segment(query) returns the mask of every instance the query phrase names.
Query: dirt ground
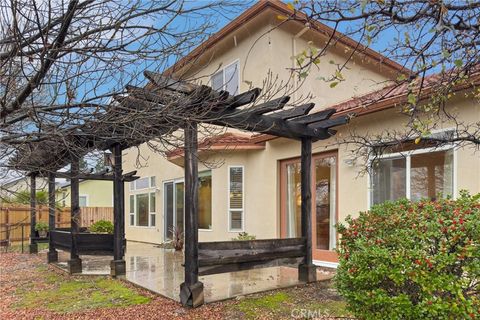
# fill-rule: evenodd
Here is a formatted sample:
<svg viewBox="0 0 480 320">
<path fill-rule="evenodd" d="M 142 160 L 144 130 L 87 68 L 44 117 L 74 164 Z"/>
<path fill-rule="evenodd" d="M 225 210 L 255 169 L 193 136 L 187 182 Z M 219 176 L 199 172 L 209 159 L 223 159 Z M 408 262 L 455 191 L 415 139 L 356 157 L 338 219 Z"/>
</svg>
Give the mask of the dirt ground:
<svg viewBox="0 0 480 320">
<path fill-rule="evenodd" d="M 312 318 L 321 319 L 348 318 L 349 314 L 345 309 L 345 304 L 335 291 L 330 282 L 321 282 L 257 294 L 205 305 L 195 309 L 184 308 L 176 302 L 153 294 L 148 291 L 140 289 L 122 280 L 115 280 L 108 277 L 78 276 L 71 276 L 47 264 L 45 254 L 32 255 L 17 253 L 0 253 L 0 319 L 276 319 L 299 319 Z"/>
</svg>

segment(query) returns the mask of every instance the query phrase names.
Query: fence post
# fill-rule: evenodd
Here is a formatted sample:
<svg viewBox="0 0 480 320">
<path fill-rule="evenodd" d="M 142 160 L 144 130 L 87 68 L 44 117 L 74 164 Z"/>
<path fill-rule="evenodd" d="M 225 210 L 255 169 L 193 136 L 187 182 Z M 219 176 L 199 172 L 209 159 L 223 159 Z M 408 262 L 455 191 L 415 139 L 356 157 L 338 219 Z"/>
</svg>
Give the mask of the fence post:
<svg viewBox="0 0 480 320">
<path fill-rule="evenodd" d="M 38 246 L 35 240 L 35 236 L 36 234 L 35 230 L 36 220 L 36 181 L 37 173 L 35 172 L 31 172 L 30 175 L 30 238 L 29 253 L 31 254 L 38 253 Z"/>
<path fill-rule="evenodd" d="M 58 261 L 58 253 L 56 250 L 52 241 L 52 236 L 51 232 L 55 230 L 55 212 L 56 208 L 55 189 L 55 173 L 52 172 L 48 174 L 48 189 L 49 211 L 48 219 L 49 227 L 49 251 L 47 257 L 48 264 L 50 263 Z"/>
</svg>

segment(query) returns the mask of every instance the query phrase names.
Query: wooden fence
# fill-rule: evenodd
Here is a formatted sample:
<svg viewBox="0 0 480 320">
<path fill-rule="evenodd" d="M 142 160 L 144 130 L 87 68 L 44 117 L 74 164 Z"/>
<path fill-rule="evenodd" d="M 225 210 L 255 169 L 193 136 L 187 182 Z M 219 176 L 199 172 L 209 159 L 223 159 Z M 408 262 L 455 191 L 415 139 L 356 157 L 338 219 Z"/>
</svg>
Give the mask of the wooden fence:
<svg viewBox="0 0 480 320">
<path fill-rule="evenodd" d="M 7 206 L 0 206 L 0 241 L 9 239 L 11 242 L 20 241 L 22 240 L 22 232 L 23 234 L 23 239 L 28 240 L 30 236 L 30 206 L 19 206 L 9 205 Z M 101 220 L 107 220 L 113 222 L 113 207 L 82 207 L 80 217 L 80 227 L 88 227 L 95 222 Z M 70 227 L 70 223 L 71 215 L 69 207 L 63 207 L 57 209 L 55 220 L 56 224 L 56 228 L 66 228 Z M 49 211 L 47 206 L 38 206 L 36 212 L 37 222 L 42 221 L 48 224 L 48 219 Z"/>
</svg>

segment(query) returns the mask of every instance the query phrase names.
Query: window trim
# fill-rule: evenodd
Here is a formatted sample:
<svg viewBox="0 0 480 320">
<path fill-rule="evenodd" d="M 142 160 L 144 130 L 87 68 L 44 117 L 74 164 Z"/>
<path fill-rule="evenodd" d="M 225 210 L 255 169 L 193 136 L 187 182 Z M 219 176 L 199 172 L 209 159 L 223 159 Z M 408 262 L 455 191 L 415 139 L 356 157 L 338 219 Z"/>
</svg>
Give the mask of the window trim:
<svg viewBox="0 0 480 320">
<path fill-rule="evenodd" d="M 156 186 L 152 186 L 151 181 L 152 177 L 156 180 L 156 176 L 146 176 L 144 177 L 140 177 L 142 178 L 132 181 L 129 185 L 129 189 L 130 193 L 137 191 L 143 191 L 148 189 L 152 189 L 156 188 Z M 147 179 L 148 181 L 148 186 L 144 188 L 137 188 L 137 181 L 141 179 Z M 133 184 L 133 190 L 132 187 L 132 182 Z"/>
<path fill-rule="evenodd" d="M 238 84 L 237 93 L 235 94 L 239 94 L 241 92 L 240 87 L 241 83 L 240 66 L 240 59 L 238 58 L 227 64 L 224 67 L 220 68 L 210 76 L 210 84 L 212 81 L 213 76 L 220 72 L 222 72 L 222 90 L 226 90 L 225 72 L 226 68 L 227 68 L 237 63 L 238 65 Z"/>
<path fill-rule="evenodd" d="M 411 176 L 410 172 L 411 168 L 411 157 L 414 155 L 430 153 L 434 152 L 447 151 L 452 150 L 453 154 L 453 161 L 452 196 L 453 199 L 456 199 L 458 195 L 457 186 L 457 152 L 458 148 L 453 144 L 448 144 L 441 147 L 433 147 L 411 150 L 400 152 L 390 153 L 384 154 L 374 157 L 369 157 L 368 162 L 368 168 L 371 168 L 374 161 L 377 160 L 386 159 L 405 158 L 406 162 L 406 184 L 405 197 L 409 200 L 411 197 Z M 370 173 L 367 176 L 367 206 L 369 210 L 373 204 L 373 186 L 372 188 Z M 435 133 L 452 130 L 450 129 L 445 129 L 443 130 L 436 131 L 432 133 Z"/>
<path fill-rule="evenodd" d="M 89 195 L 87 194 L 79 194 L 79 198 L 81 197 L 85 197 L 86 201 L 85 199 L 85 207 L 88 207 L 89 205 Z M 80 204 L 80 201 L 79 202 Z"/>
<path fill-rule="evenodd" d="M 228 232 L 233 233 L 237 233 L 246 231 L 245 230 L 245 175 L 245 166 L 243 165 L 230 165 L 228 166 L 227 191 L 227 204 L 228 226 Z M 242 210 L 236 209 L 231 210 L 230 205 L 230 169 L 233 168 L 242 168 Z M 231 226 L 231 213 L 232 211 L 241 212 L 242 214 L 242 228 L 240 229 L 232 229 Z"/>
</svg>

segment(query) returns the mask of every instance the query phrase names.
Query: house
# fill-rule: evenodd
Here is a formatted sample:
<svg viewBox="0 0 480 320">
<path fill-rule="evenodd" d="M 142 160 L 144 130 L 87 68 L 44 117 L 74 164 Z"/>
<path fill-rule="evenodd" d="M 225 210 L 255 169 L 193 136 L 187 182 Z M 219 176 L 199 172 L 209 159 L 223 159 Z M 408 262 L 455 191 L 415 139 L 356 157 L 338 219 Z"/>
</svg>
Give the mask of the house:
<svg viewBox="0 0 480 320">
<path fill-rule="evenodd" d="M 12 179 L 4 183 L 0 187 L 0 203 L 4 202 L 8 202 L 14 199 L 24 192 L 30 192 L 30 177 L 26 176 L 20 176 Z M 45 191 L 47 188 L 47 179 L 39 176 L 35 178 L 36 191 Z"/>
<path fill-rule="evenodd" d="M 399 90 L 367 107 L 363 104 L 370 95 L 376 94 L 405 71 L 401 65 L 370 49 L 356 56 L 349 63 L 342 82 L 333 88 L 317 78 L 334 72 L 334 64 L 346 61 L 348 53 L 357 43 L 343 36 L 328 52 L 319 70 L 313 70 L 306 78 L 293 83 L 292 101 L 311 95 L 317 111 L 335 107 L 335 116 L 354 112 L 358 115 L 346 126 L 336 127 L 337 138 L 315 142 L 313 146 L 312 184 L 313 204 L 313 256 L 315 264 L 335 268 L 337 260 L 335 249 L 338 239 L 334 226 L 348 215 L 367 209 L 373 204 L 403 197 L 414 199 L 434 197 L 439 193 L 455 197 L 461 188 L 480 193 L 480 158 L 474 149 L 446 147 L 433 149 L 414 144 L 393 148 L 376 160 L 372 175 L 361 175 L 364 165 L 356 160 L 353 147 L 335 142 L 353 129 L 359 134 L 379 133 L 386 129 L 403 129 L 407 120 L 395 107 L 405 93 Z M 210 137 L 208 143 L 200 142 L 199 195 L 199 241 L 217 241 L 234 239 L 242 231 L 262 239 L 300 236 L 300 141 L 230 130 L 215 137 Z M 268 75 L 286 81 L 291 75 L 288 67 L 295 67 L 292 57 L 313 45 L 321 48 L 332 29 L 319 23 L 307 26 L 294 20 L 279 25 L 278 15 L 289 14 L 289 7 L 279 1 L 261 1 L 246 11 L 172 67 L 166 72 L 182 78 L 191 78 L 217 89 L 224 89 L 234 94 L 246 91 L 251 87 L 261 87 Z M 174 228 L 182 229 L 184 201 L 183 162 L 181 149 L 172 151 L 167 159 L 155 153 L 144 144 L 139 147 L 145 165 L 136 169 L 138 150 L 124 150 L 124 171 L 136 170 L 141 178 L 130 183 L 125 189 L 126 238 L 130 241 L 161 243 L 171 239 Z M 459 95 L 449 101 L 449 107 L 457 111 L 459 120 L 480 120 L 480 107 L 477 101 Z M 447 134 L 453 123 L 439 123 L 439 134 Z M 222 163 L 211 168 L 208 163 Z"/>
<path fill-rule="evenodd" d="M 79 183 L 79 201 L 80 207 L 113 207 L 113 187 L 111 181 L 95 180 L 81 180 Z M 70 182 L 65 183 L 61 184 L 57 190 L 56 196 L 57 202 L 62 206 L 70 207 Z"/>
</svg>

